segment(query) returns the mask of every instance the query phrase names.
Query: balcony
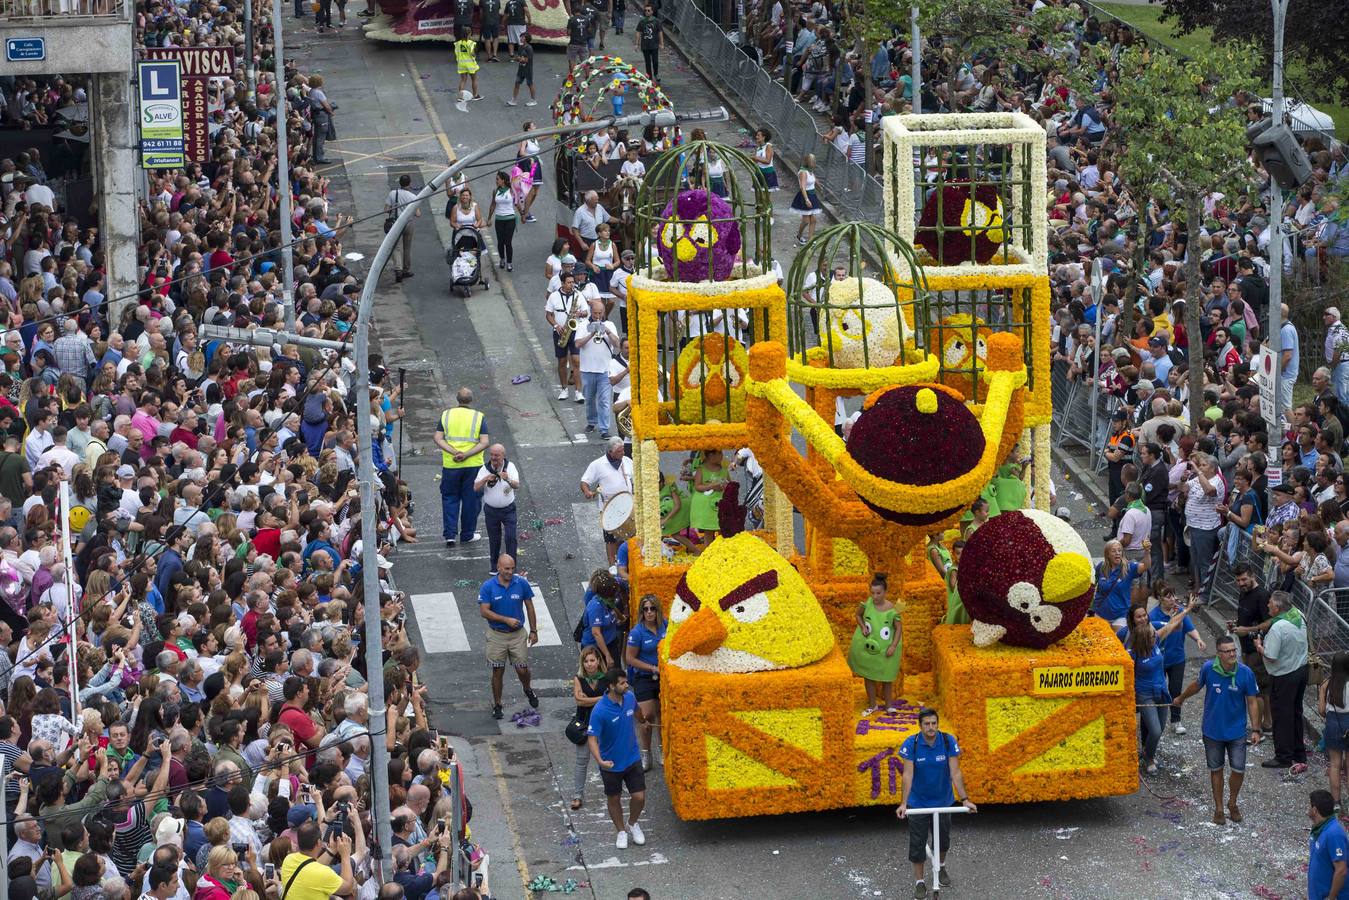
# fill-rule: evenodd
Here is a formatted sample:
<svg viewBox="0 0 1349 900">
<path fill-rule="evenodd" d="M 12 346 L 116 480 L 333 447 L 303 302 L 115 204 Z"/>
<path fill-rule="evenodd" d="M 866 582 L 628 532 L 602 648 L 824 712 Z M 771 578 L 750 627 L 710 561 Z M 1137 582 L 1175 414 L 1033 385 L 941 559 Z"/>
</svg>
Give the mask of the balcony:
<svg viewBox="0 0 1349 900">
<path fill-rule="evenodd" d="M 26 75 L 130 72 L 132 56 L 131 0 L 0 0 L 0 44 L 6 51 L 0 61 L 0 70 L 9 75 Z"/>
</svg>

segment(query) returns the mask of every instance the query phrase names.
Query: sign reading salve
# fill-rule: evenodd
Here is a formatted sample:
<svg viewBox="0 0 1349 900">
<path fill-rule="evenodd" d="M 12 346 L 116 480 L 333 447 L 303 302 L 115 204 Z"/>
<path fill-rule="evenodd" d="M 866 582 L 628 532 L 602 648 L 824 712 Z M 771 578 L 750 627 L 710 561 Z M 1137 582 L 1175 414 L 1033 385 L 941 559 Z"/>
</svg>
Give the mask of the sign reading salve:
<svg viewBox="0 0 1349 900">
<path fill-rule="evenodd" d="M 24 37 L 22 38 L 6 38 L 5 45 L 7 62 L 23 62 L 42 61 L 46 59 L 45 38 L 41 37 Z"/>
<path fill-rule="evenodd" d="M 184 117 L 180 76 L 180 64 L 176 61 L 137 62 L 140 134 L 141 138 L 141 167 L 147 169 L 180 167 L 185 165 Z"/>
<path fill-rule="evenodd" d="M 1065 667 L 1042 667 L 1032 669 L 1032 694 L 1046 696 L 1089 693 L 1112 693 L 1124 691 L 1125 685 L 1124 666 L 1103 665 L 1099 666 Z"/>
</svg>

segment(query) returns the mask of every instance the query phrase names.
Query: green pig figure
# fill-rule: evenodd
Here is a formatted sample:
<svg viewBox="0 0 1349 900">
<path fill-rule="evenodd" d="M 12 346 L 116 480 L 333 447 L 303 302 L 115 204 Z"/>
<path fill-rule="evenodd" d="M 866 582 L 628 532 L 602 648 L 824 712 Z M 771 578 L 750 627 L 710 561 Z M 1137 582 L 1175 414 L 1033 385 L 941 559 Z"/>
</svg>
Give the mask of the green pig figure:
<svg viewBox="0 0 1349 900">
<path fill-rule="evenodd" d="M 848 663 L 854 674 L 864 679 L 869 714 L 879 708 L 891 708 L 893 685 L 900 674 L 902 655 L 900 611 L 886 596 L 887 586 L 886 577 L 878 573 L 873 578 L 868 599 L 859 605 L 856 612 L 857 627 L 852 638 L 848 655 Z"/>
</svg>

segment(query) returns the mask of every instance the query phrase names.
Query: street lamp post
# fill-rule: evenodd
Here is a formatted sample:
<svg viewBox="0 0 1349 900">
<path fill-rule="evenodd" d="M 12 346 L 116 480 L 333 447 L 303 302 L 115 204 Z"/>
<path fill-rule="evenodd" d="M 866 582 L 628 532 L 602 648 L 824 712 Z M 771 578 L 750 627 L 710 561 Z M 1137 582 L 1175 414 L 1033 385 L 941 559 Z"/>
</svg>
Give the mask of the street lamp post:
<svg viewBox="0 0 1349 900">
<path fill-rule="evenodd" d="M 379 594 L 375 484 L 372 450 L 376 434 L 370 397 L 369 363 L 370 329 L 377 284 L 394 248 L 422 201 L 439 191 L 457 173 L 497 151 L 514 145 L 526 137 L 536 139 L 584 131 L 596 131 L 613 126 L 655 125 L 668 128 L 678 123 L 724 121 L 729 117 L 724 107 L 716 110 L 679 114 L 666 110 L 547 127 L 495 140 L 461 157 L 430 180 L 411 201 L 403 205 L 373 257 L 362 288 L 354 330 L 357 379 L 358 470 L 360 497 L 365 636 L 370 722 L 383 724 L 386 720 L 383 672 L 379 654 L 382 645 Z M 392 836 L 389 815 L 388 754 L 384 739 L 371 740 L 372 810 L 376 825 L 374 859 L 380 881 L 387 881 Z"/>
<path fill-rule="evenodd" d="M 1282 407 L 1283 377 L 1282 344 L 1281 336 L 1282 318 L 1281 302 L 1284 246 L 1283 221 L 1284 211 L 1283 192 L 1276 179 L 1270 176 L 1269 196 L 1271 240 L 1269 252 L 1270 268 L 1269 303 L 1269 346 L 1276 370 L 1273 395 L 1273 423 L 1281 423 L 1285 411 Z M 1284 41 L 1285 18 L 1288 0 L 1271 0 L 1273 16 L 1272 119 L 1276 125 L 1284 122 L 1286 112 L 1283 89 Z M 1269 453 L 1271 464 L 1277 464 L 1278 442 L 1271 442 Z"/>
</svg>

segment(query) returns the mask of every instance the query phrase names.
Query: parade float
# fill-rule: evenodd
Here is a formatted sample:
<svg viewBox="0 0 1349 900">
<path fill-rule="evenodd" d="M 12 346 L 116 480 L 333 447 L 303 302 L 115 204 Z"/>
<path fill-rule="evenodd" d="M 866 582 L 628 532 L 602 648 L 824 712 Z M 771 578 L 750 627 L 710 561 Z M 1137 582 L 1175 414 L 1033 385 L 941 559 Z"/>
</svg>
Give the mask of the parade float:
<svg viewBox="0 0 1349 900">
<path fill-rule="evenodd" d="M 899 802 L 901 787 L 900 745 L 917 730 L 917 708 L 931 704 L 961 742 L 965 782 L 975 802 L 1016 803 L 1131 793 L 1138 783 L 1131 660 L 1104 621 L 1085 617 L 1093 592 L 1091 560 L 1080 536 L 1048 512 L 1049 335 L 1043 129 L 1024 115 L 894 116 L 884 120 L 886 227 L 849 222 L 823 230 L 798 253 L 781 286 L 770 252 L 771 202 L 755 165 L 736 150 L 710 143 L 688 143 L 656 160 L 638 203 L 638 231 L 647 241 L 629 285 L 636 534 L 628 544 L 632 602 L 653 593 L 668 609 L 670 626 L 661 648 L 662 732 L 671 802 L 682 819 L 710 819 Z M 733 490 L 722 500 L 722 534 L 694 551 L 668 542 L 669 489 L 683 455 L 748 448 L 764 473 L 762 528 L 738 533 Z M 901 664 L 892 709 L 866 712 L 862 683 L 846 662 L 859 608 L 875 572 L 888 575 L 890 597 L 902 610 Z M 948 589 L 926 553 L 996 479 L 1007 482 L 1020 460 L 1030 460 L 1035 508 L 1006 510 L 971 535 L 958 568 L 958 588 L 972 623 L 945 625 Z M 846 441 L 834 426 L 839 397 L 862 405 Z M 715 155 L 726 167 L 724 183 L 712 185 L 706 163 Z M 798 544 L 795 510 L 802 516 L 804 539 Z"/>
<path fill-rule="evenodd" d="M 363 26 L 367 39 L 391 42 L 435 41 L 454 43 L 455 2 L 450 0 L 378 0 L 379 13 Z M 534 43 L 563 46 L 567 43 L 566 23 L 569 14 L 561 0 L 527 0 L 530 17 L 529 32 Z M 480 34 L 479 10 L 474 6 L 472 34 Z M 501 44 L 505 46 L 505 21 L 501 25 Z"/>
</svg>

